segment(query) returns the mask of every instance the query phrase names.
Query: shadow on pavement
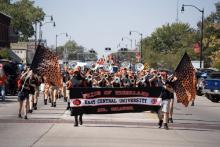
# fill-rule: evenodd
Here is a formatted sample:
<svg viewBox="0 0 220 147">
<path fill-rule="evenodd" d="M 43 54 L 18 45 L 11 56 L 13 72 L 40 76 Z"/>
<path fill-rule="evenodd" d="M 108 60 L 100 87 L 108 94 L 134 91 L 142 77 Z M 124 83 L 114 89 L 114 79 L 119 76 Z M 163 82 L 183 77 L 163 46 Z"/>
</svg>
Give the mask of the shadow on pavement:
<svg viewBox="0 0 220 147">
<path fill-rule="evenodd" d="M 183 121 L 194 121 L 206 123 L 218 123 L 219 127 L 220 125 L 219 126 L 220 122 L 220 121 L 211 121 L 207 120 L 195 119 L 183 119 L 177 118 L 179 119 L 174 119 L 178 121 L 178 120 Z"/>
</svg>

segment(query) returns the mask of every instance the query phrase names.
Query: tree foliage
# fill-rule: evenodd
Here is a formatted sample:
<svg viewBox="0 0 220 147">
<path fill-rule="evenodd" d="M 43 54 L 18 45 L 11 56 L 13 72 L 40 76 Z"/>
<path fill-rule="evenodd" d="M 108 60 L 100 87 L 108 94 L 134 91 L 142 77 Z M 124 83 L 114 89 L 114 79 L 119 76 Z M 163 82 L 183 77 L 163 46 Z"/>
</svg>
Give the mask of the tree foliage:
<svg viewBox="0 0 220 147">
<path fill-rule="evenodd" d="M 220 69 L 220 50 L 217 51 L 213 53 L 212 53 L 211 57 L 212 63 L 211 62 L 212 67 Z"/>
<path fill-rule="evenodd" d="M 143 54 L 144 62 L 146 62 L 152 67 L 158 67 L 162 66 L 168 68 L 175 68 L 184 52 L 187 51 L 190 56 L 192 60 L 200 60 L 200 54 L 195 54 L 193 50 L 193 46 L 196 42 L 200 42 L 201 32 L 201 21 L 197 23 L 198 28 L 196 30 L 192 28 L 187 24 L 180 23 L 166 24 L 159 28 L 148 37 L 143 39 Z M 216 11 L 212 13 L 204 19 L 203 38 L 203 58 L 205 62 L 205 67 L 209 67 L 211 66 L 218 67 L 219 63 L 220 37 L 220 1 L 216 5 Z"/>
<path fill-rule="evenodd" d="M 34 1 L 28 0 L 21 0 L 17 1 L 12 4 L 11 4 L 9 0 L 0 0 L 0 10 L 5 13 L 11 16 L 12 18 L 11 25 L 16 32 L 23 35 L 22 36 L 21 38 L 18 38 L 23 41 L 27 41 L 29 37 L 33 36 L 34 35 L 34 31 L 33 24 L 36 22 L 42 21 L 44 18 L 45 14 L 41 8 L 37 7 L 34 6 Z"/>
<path fill-rule="evenodd" d="M 78 45 L 75 41 L 71 40 L 67 41 L 69 42 L 66 42 L 64 46 L 60 46 L 57 48 L 59 56 L 61 57 L 59 58 L 64 58 L 66 52 L 67 56 L 67 58 L 70 60 L 76 60 L 84 58 L 85 56 L 82 57 L 83 54 L 85 54 L 85 48 L 82 46 Z M 97 56 L 97 54 L 93 54 L 96 56 Z"/>
<path fill-rule="evenodd" d="M 197 59 L 199 55 L 195 55 L 193 52 L 193 45 L 198 39 L 197 33 L 196 30 L 192 29 L 188 24 L 180 23 L 174 23 L 172 24 L 168 24 L 164 25 L 161 27 L 156 29 L 156 31 L 152 33 L 150 37 L 145 38 L 143 41 L 143 54 L 144 62 L 149 64 L 152 67 L 156 68 L 163 67 L 171 69 L 174 69 L 178 63 L 181 57 L 184 53 L 186 51 L 190 54 L 193 59 Z"/>
<path fill-rule="evenodd" d="M 8 49 L 4 48 L 2 49 L 0 49 L 0 59 L 9 59 L 9 54 Z"/>
<path fill-rule="evenodd" d="M 205 61 L 205 66 L 208 67 L 212 65 L 213 65 L 213 57 L 212 59 L 213 52 L 218 52 L 220 47 L 220 8 L 220 3 L 216 3 L 216 12 L 212 12 L 209 16 L 204 19 L 204 35 L 203 44 L 204 46 L 203 51 L 204 51 L 203 53 Z M 200 29 L 201 23 L 199 21 L 198 26 Z"/>
</svg>

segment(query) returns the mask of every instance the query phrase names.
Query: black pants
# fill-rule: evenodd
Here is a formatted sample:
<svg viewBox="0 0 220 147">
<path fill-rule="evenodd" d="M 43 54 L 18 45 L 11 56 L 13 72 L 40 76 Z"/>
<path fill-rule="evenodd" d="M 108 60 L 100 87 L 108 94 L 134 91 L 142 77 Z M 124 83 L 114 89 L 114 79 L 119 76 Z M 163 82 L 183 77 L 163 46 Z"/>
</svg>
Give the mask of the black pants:
<svg viewBox="0 0 220 147">
<path fill-rule="evenodd" d="M 82 117 L 83 115 L 84 114 L 81 114 L 73 116 L 75 117 L 75 126 L 78 126 L 78 124 L 82 125 L 83 123 Z"/>
</svg>

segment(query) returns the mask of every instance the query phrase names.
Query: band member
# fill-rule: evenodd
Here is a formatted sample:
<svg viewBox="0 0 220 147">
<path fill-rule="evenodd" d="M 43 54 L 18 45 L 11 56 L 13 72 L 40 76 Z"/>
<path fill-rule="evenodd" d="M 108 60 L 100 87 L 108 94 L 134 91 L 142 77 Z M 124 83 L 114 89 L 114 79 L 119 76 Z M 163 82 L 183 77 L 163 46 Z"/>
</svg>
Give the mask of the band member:
<svg viewBox="0 0 220 147">
<path fill-rule="evenodd" d="M 37 110 L 37 106 L 40 89 L 40 86 L 42 82 L 41 76 L 40 78 L 36 73 L 35 76 L 34 76 L 36 80 L 36 86 L 34 96 L 34 101 L 33 106 L 34 110 Z"/>
<path fill-rule="evenodd" d="M 67 102 L 67 96 L 66 89 L 67 91 L 66 87 L 66 83 L 70 78 L 70 77 L 67 66 L 66 67 L 65 65 L 64 70 L 62 73 L 62 78 L 63 76 L 62 81 L 63 81 L 62 94 L 65 102 Z"/>
<path fill-rule="evenodd" d="M 169 123 L 173 123 L 173 116 L 172 118 L 173 114 L 174 102 L 174 91 L 172 92 L 170 92 L 170 103 L 169 116 L 168 121 Z M 171 76 L 169 80 L 169 77 L 168 80 L 172 82 L 171 83 L 172 89 L 174 86 L 175 82 L 177 79 L 177 77 L 172 75 Z"/>
<path fill-rule="evenodd" d="M 119 73 L 116 73 L 114 78 L 113 79 L 111 83 L 112 85 L 112 87 L 121 87 L 121 81 Z"/>
<path fill-rule="evenodd" d="M 100 87 L 108 87 L 110 85 L 108 79 L 108 75 L 106 74 L 105 73 L 104 77 L 102 77 L 100 81 L 98 81 L 99 88 Z"/>
<path fill-rule="evenodd" d="M 43 79 L 44 83 L 44 91 L 43 89 L 44 93 L 44 105 L 47 105 L 48 99 L 49 99 L 51 103 L 51 100 L 49 96 L 49 93 L 50 83 L 46 77 L 44 75 Z"/>
<path fill-rule="evenodd" d="M 79 87 L 84 86 L 83 81 L 84 77 L 81 72 L 81 69 L 80 68 L 76 68 L 78 69 L 74 70 L 72 77 L 67 83 L 67 88 L 70 89 L 74 87 Z M 83 115 L 83 109 L 81 108 L 73 108 L 69 110 L 74 111 L 74 113 L 75 121 L 74 126 L 78 126 L 79 122 L 81 126 L 83 123 L 82 117 Z"/>
<path fill-rule="evenodd" d="M 29 113 L 32 113 L 33 109 L 34 98 L 35 92 L 37 85 L 37 81 L 33 73 L 30 75 L 29 84 L 30 89 L 29 92 L 29 100 L 28 98 L 29 102 Z"/>
<path fill-rule="evenodd" d="M 50 86 L 49 91 L 51 98 L 51 107 L 56 107 L 56 102 L 58 94 L 58 91 L 59 89 L 54 83 L 50 82 Z"/>
<path fill-rule="evenodd" d="M 21 86 L 19 90 L 18 97 L 19 106 L 18 115 L 19 118 L 22 118 L 21 112 L 23 108 L 24 114 L 24 119 L 27 119 L 27 109 L 29 96 L 30 90 L 29 82 L 30 78 L 32 75 L 33 74 L 31 70 L 29 70 L 29 68 L 24 72 L 22 73 L 20 78 L 21 84 Z"/>
<path fill-rule="evenodd" d="M 168 124 L 169 111 L 170 107 L 170 93 L 173 93 L 172 83 L 169 81 L 167 81 L 163 87 L 163 89 L 161 95 L 162 101 L 162 105 L 160 110 L 158 114 L 159 121 L 158 126 L 159 124 L 159 128 L 161 128 L 164 122 L 164 129 L 168 130 L 169 129 Z"/>
</svg>

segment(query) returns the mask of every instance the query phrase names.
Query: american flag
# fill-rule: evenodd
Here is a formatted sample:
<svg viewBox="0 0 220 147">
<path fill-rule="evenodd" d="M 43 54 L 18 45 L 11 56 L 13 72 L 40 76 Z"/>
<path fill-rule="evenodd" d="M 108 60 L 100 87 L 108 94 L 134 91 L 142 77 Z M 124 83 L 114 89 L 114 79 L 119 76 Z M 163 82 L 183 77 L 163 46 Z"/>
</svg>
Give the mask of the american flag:
<svg viewBox="0 0 220 147">
<path fill-rule="evenodd" d="M 180 103 L 181 103 L 187 107 L 190 101 L 193 101 L 191 100 L 195 99 L 196 93 L 196 75 L 195 70 L 191 62 L 191 60 L 187 53 L 185 53 L 175 71 L 175 75 L 177 78 L 177 82 L 176 80 L 174 88 L 176 93 L 177 98 L 177 102 Z"/>
<path fill-rule="evenodd" d="M 46 77 L 49 81 L 50 82 L 59 87 L 61 86 L 61 73 L 59 64 L 58 60 L 58 56 L 53 52 L 49 50 L 49 49 L 39 45 L 37 48 L 34 58 L 31 65 L 31 69 L 34 70 L 32 71 L 42 77 Z"/>
</svg>

